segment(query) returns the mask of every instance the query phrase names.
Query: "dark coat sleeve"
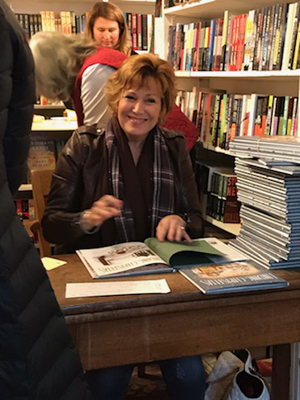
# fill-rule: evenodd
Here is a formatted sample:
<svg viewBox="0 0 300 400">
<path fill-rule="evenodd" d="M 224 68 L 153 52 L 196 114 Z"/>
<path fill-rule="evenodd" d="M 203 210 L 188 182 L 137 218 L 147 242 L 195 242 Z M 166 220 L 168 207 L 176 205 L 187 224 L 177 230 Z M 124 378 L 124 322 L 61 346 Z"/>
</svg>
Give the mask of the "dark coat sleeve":
<svg viewBox="0 0 300 400">
<path fill-rule="evenodd" d="M 187 221 L 187 231 L 192 238 L 202 237 L 204 233 L 204 221 L 202 217 L 196 183 L 190 156 L 183 136 L 175 140 L 178 142 L 178 156 L 177 160 L 179 181 L 180 188 L 179 193 L 179 214 Z M 173 157 L 177 153 L 173 153 Z"/>
<path fill-rule="evenodd" d="M 27 165 L 27 156 L 30 144 L 30 133 L 33 111 L 33 105 L 35 101 L 34 67 L 32 55 L 24 35 L 23 31 L 10 11 L 5 8 L 0 7 L 0 79 L 0 91 L 1 95 L 0 104 L 0 136 L 3 144 L 4 164 L 11 193 L 15 193 L 21 183 L 26 181 Z"/>
</svg>

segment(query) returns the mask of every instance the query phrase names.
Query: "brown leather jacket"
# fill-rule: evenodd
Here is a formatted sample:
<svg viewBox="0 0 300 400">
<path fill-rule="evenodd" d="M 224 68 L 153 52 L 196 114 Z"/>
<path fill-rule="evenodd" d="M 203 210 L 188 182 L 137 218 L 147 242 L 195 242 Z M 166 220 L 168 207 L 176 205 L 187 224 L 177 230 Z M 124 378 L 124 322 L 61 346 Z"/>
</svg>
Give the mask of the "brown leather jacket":
<svg viewBox="0 0 300 400">
<path fill-rule="evenodd" d="M 81 248 L 90 248 L 113 245 L 108 239 L 106 222 L 102 225 L 100 230 L 93 234 L 84 234 L 79 225 L 79 218 L 82 211 L 91 207 L 93 203 L 105 194 L 111 194 L 111 190 L 108 186 L 106 177 L 108 173 L 108 160 L 106 148 L 104 130 L 100 128 L 83 126 L 75 131 L 67 143 L 58 162 L 53 178 L 51 190 L 42 224 L 44 235 L 49 242 L 56 244 L 56 254 L 69 253 Z M 175 213 L 185 217 L 188 223 L 187 231 L 193 238 L 203 236 L 204 225 L 199 205 L 196 185 L 190 158 L 184 136 L 178 132 L 162 129 L 170 154 L 174 170 L 175 192 Z"/>
</svg>

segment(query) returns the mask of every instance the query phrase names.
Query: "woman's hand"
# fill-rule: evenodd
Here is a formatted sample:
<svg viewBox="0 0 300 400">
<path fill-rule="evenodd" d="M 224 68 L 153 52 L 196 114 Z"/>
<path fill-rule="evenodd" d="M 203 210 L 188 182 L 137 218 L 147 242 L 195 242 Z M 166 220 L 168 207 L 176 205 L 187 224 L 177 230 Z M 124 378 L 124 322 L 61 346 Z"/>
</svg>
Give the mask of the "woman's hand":
<svg viewBox="0 0 300 400">
<path fill-rule="evenodd" d="M 88 210 L 84 211 L 82 218 L 82 225 L 84 230 L 89 230 L 95 227 L 101 226 L 105 220 L 120 215 L 120 211 L 123 205 L 122 201 L 111 195 L 103 195 L 100 199 L 93 203 L 92 207 Z"/>
<path fill-rule="evenodd" d="M 161 220 L 158 225 L 156 229 L 156 236 L 159 241 L 163 241 L 166 240 L 179 242 L 183 239 L 188 242 L 192 242 L 190 237 L 185 230 L 186 223 L 180 216 L 176 215 L 168 215 Z"/>
</svg>

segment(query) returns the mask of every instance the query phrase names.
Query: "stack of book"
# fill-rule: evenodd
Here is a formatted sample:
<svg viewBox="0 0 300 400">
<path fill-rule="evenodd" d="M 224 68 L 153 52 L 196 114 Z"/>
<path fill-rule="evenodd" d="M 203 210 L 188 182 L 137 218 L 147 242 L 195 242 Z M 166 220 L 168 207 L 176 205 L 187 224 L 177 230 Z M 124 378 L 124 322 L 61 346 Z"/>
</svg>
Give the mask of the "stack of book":
<svg viewBox="0 0 300 400">
<path fill-rule="evenodd" d="M 264 161 L 257 159 L 241 159 L 237 158 L 235 170 L 237 177 L 238 198 L 242 203 L 240 214 L 242 225 L 240 235 L 230 243 L 235 248 L 242 252 L 264 268 L 282 268 L 299 267 L 300 245 L 300 206 L 299 202 L 300 188 L 300 166 L 286 161 L 280 166 L 280 162 Z"/>
<path fill-rule="evenodd" d="M 288 165 L 292 163 L 300 164 L 300 138 L 291 136 L 248 136 L 246 137 L 235 137 L 233 141 L 231 141 L 229 147 L 231 154 L 238 156 L 249 157 L 256 157 L 260 159 L 266 160 L 266 164 L 270 166 L 276 164 L 283 165 L 284 161 Z"/>
</svg>

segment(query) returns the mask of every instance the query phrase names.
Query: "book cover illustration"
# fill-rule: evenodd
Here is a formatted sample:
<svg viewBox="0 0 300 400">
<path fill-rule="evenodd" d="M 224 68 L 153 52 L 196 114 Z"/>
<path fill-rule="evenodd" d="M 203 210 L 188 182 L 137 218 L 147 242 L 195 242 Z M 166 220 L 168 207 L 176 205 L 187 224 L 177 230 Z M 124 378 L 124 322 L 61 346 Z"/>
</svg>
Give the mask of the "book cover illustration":
<svg viewBox="0 0 300 400">
<path fill-rule="evenodd" d="M 31 169 L 55 169 L 56 160 L 55 155 L 55 144 L 54 140 L 32 140 L 28 158 L 27 160 L 28 168 Z"/>
<path fill-rule="evenodd" d="M 241 262 L 235 262 L 224 264 L 201 266 L 182 270 L 179 272 L 205 294 L 212 294 L 238 292 L 249 290 L 259 290 L 288 286 L 288 282 L 268 271 L 249 262 L 243 261 Z"/>
<path fill-rule="evenodd" d="M 136 273 L 140 272 L 141 266 L 143 273 L 151 272 L 152 273 L 167 272 L 172 270 L 165 262 L 146 245 L 141 242 L 129 242 L 101 248 L 78 250 L 77 253 L 83 263 L 86 267 L 93 278 L 98 278 L 122 275 L 132 274 L 132 270 Z"/>
</svg>

